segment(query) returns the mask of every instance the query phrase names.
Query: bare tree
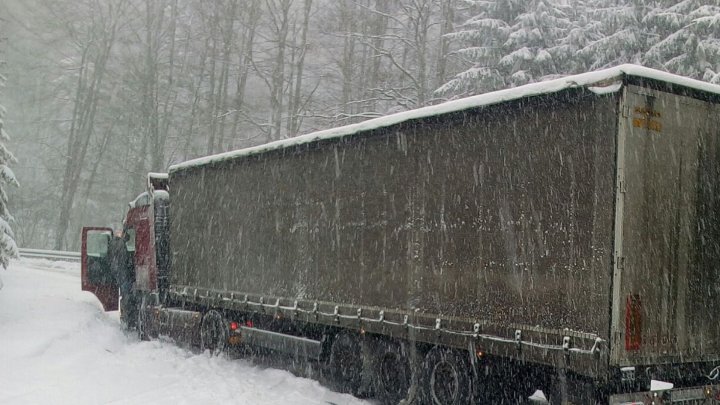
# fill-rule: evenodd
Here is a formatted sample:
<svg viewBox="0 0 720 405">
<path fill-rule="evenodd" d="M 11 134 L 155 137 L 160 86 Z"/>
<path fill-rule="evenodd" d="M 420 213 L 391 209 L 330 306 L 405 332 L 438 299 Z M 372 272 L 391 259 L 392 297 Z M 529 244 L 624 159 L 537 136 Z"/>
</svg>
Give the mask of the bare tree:
<svg viewBox="0 0 720 405">
<path fill-rule="evenodd" d="M 267 9 L 270 17 L 272 41 L 275 47 L 275 55 L 272 67 L 272 72 L 269 80 L 271 115 L 271 130 L 270 139 L 279 139 L 283 137 L 282 130 L 282 118 L 284 103 L 284 93 L 286 77 L 285 67 L 286 61 L 286 50 L 288 43 L 288 35 L 290 23 L 290 11 L 294 0 L 266 0 Z"/>
<path fill-rule="evenodd" d="M 60 250 L 65 249 L 67 232 L 73 205 L 80 182 L 87 155 L 89 143 L 94 134 L 95 121 L 101 98 L 107 65 L 113 47 L 115 43 L 118 26 L 127 3 L 123 0 L 104 5 L 94 2 L 89 2 L 85 5 L 91 12 L 86 21 L 88 25 L 81 31 L 69 21 L 67 25 L 69 33 L 75 44 L 79 59 L 76 91 L 67 146 L 67 158 L 62 183 L 62 188 L 56 234 L 55 249 Z"/>
<path fill-rule="evenodd" d="M 247 88 L 248 78 L 252 68 L 253 53 L 256 35 L 261 9 L 259 2 L 253 0 L 248 7 L 244 7 L 242 13 L 242 27 L 239 38 L 237 51 L 238 69 L 235 82 L 235 93 L 233 103 L 233 116 L 234 116 L 231 134 L 233 142 L 242 142 L 247 140 L 247 137 L 241 138 L 239 134 L 239 127 L 245 106 L 245 93 Z"/>
<path fill-rule="evenodd" d="M 302 120 L 302 114 L 307 100 L 303 96 L 303 77 L 305 66 L 305 59 L 308 47 L 308 35 L 312 5 L 312 0 L 304 0 L 302 18 L 300 22 L 299 42 L 293 44 L 291 69 L 290 78 L 290 92 L 288 106 L 288 116 L 287 120 L 286 133 L 289 138 L 295 136 L 299 133 Z M 312 96 L 313 91 L 306 97 L 308 98 Z"/>
<path fill-rule="evenodd" d="M 222 48 L 222 52 L 220 60 L 220 76 L 218 79 L 217 90 L 212 102 L 211 119 L 211 129 L 208 141 L 207 153 L 212 154 L 223 144 L 225 132 L 225 123 L 228 110 L 228 90 L 231 61 L 231 56 L 232 46 L 235 39 L 235 24 L 237 17 L 238 4 L 237 0 L 230 0 L 227 4 L 220 2 L 216 2 L 216 7 L 222 7 L 218 12 L 223 18 L 217 20 L 220 24 L 219 28 Z"/>
</svg>

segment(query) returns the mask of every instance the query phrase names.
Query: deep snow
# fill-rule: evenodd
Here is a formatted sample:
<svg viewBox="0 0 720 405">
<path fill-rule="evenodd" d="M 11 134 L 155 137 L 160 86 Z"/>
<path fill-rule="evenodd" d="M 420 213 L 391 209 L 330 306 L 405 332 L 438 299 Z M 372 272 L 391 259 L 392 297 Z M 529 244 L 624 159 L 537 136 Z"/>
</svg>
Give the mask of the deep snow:
<svg viewBox="0 0 720 405">
<path fill-rule="evenodd" d="M 117 312 L 105 313 L 93 294 L 80 291 L 79 264 L 32 259 L 14 260 L 8 270 L 1 272 L 5 286 L 0 292 L 0 404 L 191 404 L 204 403 L 275 404 L 369 404 L 351 396 L 332 392 L 312 380 L 296 377 L 289 372 L 256 366 L 247 361 L 212 358 L 205 354 L 196 354 L 166 342 L 142 342 L 121 327 Z"/>
</svg>

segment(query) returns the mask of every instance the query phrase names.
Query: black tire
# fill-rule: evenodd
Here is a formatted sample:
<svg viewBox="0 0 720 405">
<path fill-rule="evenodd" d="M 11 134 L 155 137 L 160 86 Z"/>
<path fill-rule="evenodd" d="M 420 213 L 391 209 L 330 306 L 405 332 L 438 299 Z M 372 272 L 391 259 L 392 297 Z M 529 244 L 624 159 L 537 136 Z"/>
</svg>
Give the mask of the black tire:
<svg viewBox="0 0 720 405">
<path fill-rule="evenodd" d="M 336 390 L 347 393 L 358 395 L 362 380 L 363 363 L 362 354 L 362 348 L 360 340 L 357 336 L 352 336 L 346 333 L 339 333 L 333 341 L 330 351 L 327 367 L 328 376 Z"/>
<path fill-rule="evenodd" d="M 419 384 L 421 404 L 444 405 L 457 405 L 473 403 L 473 377 L 472 370 L 467 353 L 436 346 L 428 352 L 423 363 Z"/>
<path fill-rule="evenodd" d="M 383 405 L 409 404 L 414 402 L 418 387 L 416 373 L 419 368 L 414 361 L 415 353 L 410 352 L 415 349 L 405 343 L 379 340 L 373 344 L 374 373 L 377 384 L 377 396 Z"/>
<path fill-rule="evenodd" d="M 200 346 L 202 351 L 209 351 L 211 356 L 217 356 L 223 354 L 227 347 L 229 332 L 229 327 L 223 315 L 218 311 L 214 310 L 210 310 L 202 317 L 200 328 Z"/>
<path fill-rule="evenodd" d="M 538 369 L 534 369 L 525 364 L 516 362 L 506 362 L 501 360 L 495 364 L 495 368 L 498 373 L 489 375 L 487 381 L 495 391 L 491 393 L 494 403 L 511 405 L 526 404 L 530 403 L 529 397 L 534 394 L 538 388 L 542 389 L 548 386 L 546 384 L 547 377 Z M 542 391 L 547 396 L 547 388 Z M 478 378 L 483 379 L 482 375 Z"/>
</svg>

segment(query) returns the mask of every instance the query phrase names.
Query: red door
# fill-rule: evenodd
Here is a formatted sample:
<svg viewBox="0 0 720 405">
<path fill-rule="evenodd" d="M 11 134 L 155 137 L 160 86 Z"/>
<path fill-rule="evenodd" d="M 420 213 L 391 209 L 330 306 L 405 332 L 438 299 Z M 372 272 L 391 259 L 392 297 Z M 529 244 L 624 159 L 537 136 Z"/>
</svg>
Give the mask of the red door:
<svg viewBox="0 0 720 405">
<path fill-rule="evenodd" d="M 112 311 L 118 309 L 118 301 L 119 297 L 118 288 L 114 276 L 111 271 L 109 254 L 108 249 L 113 233 L 112 229 L 108 228 L 94 227 L 84 227 L 82 230 L 81 253 L 81 286 L 82 291 L 88 291 L 94 294 L 102 304 L 105 311 Z"/>
</svg>

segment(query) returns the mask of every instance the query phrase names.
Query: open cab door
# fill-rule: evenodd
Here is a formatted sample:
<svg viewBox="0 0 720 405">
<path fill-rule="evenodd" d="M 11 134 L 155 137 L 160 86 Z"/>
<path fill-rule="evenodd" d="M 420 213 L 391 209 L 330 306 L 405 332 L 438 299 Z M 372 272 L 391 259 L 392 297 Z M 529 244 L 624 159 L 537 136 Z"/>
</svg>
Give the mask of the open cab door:
<svg viewBox="0 0 720 405">
<path fill-rule="evenodd" d="M 82 230 L 81 253 L 81 279 L 82 291 L 88 291 L 94 294 L 102 304 L 105 311 L 113 311 L 118 309 L 119 292 L 114 276 L 111 271 L 109 252 L 109 243 L 113 235 L 113 231 L 109 228 L 91 227 L 84 227 Z"/>
</svg>

